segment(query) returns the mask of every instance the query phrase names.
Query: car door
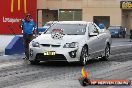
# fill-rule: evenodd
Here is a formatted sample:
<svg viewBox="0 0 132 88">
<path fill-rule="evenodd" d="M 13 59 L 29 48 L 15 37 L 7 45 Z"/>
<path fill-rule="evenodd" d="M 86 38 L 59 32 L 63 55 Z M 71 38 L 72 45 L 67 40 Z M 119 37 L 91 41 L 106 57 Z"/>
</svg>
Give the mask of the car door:
<svg viewBox="0 0 132 88">
<path fill-rule="evenodd" d="M 94 23 L 90 23 L 88 29 L 88 34 L 89 38 L 88 39 L 88 43 L 89 53 L 92 58 L 98 57 L 99 53 L 98 52 L 100 48 L 99 46 L 100 46 L 99 42 L 100 43 L 99 35 L 98 37 L 99 33 L 98 30 L 94 27 Z"/>
<path fill-rule="evenodd" d="M 105 48 L 106 35 L 105 29 L 100 29 L 95 23 L 94 25 L 95 29 L 97 30 L 101 30 L 101 33 L 100 31 L 98 35 L 97 36 L 99 41 L 98 44 L 98 49 L 99 47 L 98 51 L 100 52 L 103 52 Z"/>
</svg>

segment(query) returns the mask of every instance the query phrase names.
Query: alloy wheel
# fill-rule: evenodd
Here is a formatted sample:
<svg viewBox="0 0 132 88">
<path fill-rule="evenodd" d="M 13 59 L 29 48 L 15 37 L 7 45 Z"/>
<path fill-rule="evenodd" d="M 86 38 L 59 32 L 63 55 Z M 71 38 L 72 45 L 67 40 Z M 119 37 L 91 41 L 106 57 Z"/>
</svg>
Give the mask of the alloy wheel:
<svg viewBox="0 0 132 88">
<path fill-rule="evenodd" d="M 82 49 L 81 56 L 81 63 L 82 65 L 86 65 L 86 64 L 88 60 L 88 52 L 87 47 L 84 46 Z"/>
</svg>

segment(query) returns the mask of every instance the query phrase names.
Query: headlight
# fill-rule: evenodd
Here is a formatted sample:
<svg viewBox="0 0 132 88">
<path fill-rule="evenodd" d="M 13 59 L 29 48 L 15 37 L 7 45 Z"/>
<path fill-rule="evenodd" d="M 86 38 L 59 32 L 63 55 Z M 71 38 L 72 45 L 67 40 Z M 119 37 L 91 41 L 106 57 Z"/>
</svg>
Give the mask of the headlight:
<svg viewBox="0 0 132 88">
<path fill-rule="evenodd" d="M 71 42 L 73 43 L 68 43 L 64 44 L 63 48 L 74 48 L 78 47 L 78 42 Z"/>
<path fill-rule="evenodd" d="M 37 42 L 32 42 L 32 46 L 35 47 L 39 47 L 39 43 Z"/>
</svg>

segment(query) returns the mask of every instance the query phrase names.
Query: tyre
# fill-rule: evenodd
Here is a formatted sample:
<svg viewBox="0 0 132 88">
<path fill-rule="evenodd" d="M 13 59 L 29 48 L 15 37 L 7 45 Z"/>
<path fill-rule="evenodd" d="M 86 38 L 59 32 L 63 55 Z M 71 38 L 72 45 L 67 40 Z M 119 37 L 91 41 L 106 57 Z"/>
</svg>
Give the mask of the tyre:
<svg viewBox="0 0 132 88">
<path fill-rule="evenodd" d="M 105 49 L 105 56 L 104 56 L 101 58 L 99 59 L 102 61 L 107 61 L 109 59 L 110 51 L 110 45 L 107 44 L 106 48 Z"/>
<path fill-rule="evenodd" d="M 81 53 L 80 60 L 81 65 L 85 66 L 87 62 L 88 58 L 88 50 L 87 46 L 84 46 L 82 49 Z"/>
<path fill-rule="evenodd" d="M 29 62 L 31 63 L 29 64 L 35 65 L 39 64 L 40 61 L 34 60 Z"/>
</svg>

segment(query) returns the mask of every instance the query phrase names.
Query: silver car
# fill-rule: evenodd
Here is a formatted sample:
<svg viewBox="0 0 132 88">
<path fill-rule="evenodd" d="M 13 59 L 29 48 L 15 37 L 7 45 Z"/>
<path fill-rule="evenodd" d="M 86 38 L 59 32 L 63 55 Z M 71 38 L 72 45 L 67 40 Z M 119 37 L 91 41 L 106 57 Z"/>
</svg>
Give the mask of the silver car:
<svg viewBox="0 0 132 88">
<path fill-rule="evenodd" d="M 108 60 L 110 53 L 111 40 L 111 36 L 109 31 L 105 29 L 100 29 L 96 24 L 92 22 L 78 21 L 60 21 L 58 22 L 57 22 L 45 31 L 46 32 L 42 34 L 36 38 L 31 41 L 29 47 L 30 45 L 30 55 L 29 59 L 31 63 L 32 64 L 36 64 L 40 62 L 41 61 L 67 61 L 69 62 L 78 61 L 83 65 L 85 65 L 88 60 L 95 58 L 100 57 L 100 60 Z"/>
</svg>

